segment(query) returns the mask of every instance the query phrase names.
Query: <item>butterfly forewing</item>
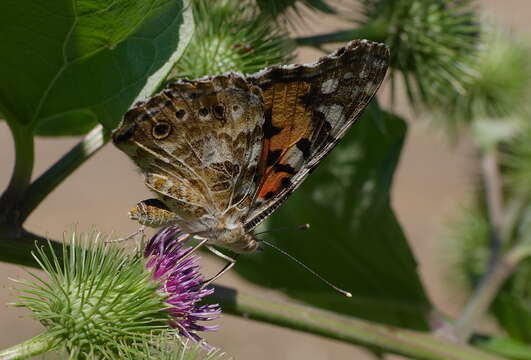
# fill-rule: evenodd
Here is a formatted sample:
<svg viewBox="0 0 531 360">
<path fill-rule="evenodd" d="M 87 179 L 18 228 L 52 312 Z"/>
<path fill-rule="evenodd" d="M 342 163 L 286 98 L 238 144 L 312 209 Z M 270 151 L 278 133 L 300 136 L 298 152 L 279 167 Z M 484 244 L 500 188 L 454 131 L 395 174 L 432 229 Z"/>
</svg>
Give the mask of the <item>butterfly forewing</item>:
<svg viewBox="0 0 531 360">
<path fill-rule="evenodd" d="M 378 89 L 387 71 L 389 55 L 386 45 L 360 40 L 351 42 L 346 46 L 312 64 L 300 65 L 277 66 L 265 69 L 248 78 L 262 89 L 263 95 L 265 120 L 264 127 L 264 143 L 259 164 L 259 186 L 245 223 L 246 230 L 250 231 L 260 223 L 284 201 L 290 193 L 300 185 L 304 179 L 326 154 L 333 148 L 366 107 Z"/>
</svg>

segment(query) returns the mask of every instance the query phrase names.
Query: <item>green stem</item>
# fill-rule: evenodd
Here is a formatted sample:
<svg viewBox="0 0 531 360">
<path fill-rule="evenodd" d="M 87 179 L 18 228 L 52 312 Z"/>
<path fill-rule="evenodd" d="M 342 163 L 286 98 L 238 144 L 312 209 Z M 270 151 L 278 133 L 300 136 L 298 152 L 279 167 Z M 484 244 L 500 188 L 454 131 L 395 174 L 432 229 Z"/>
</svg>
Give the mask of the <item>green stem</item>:
<svg viewBox="0 0 531 360">
<path fill-rule="evenodd" d="M 300 46 L 306 46 L 321 47 L 322 45 L 330 43 L 345 42 L 360 38 L 380 42 L 384 42 L 386 39 L 386 23 L 383 21 L 375 21 L 353 29 L 343 30 L 331 33 L 295 38 L 295 42 Z"/>
<path fill-rule="evenodd" d="M 3 262 L 38 268 L 40 267 L 31 254 L 38 247 L 44 247 L 44 251 L 49 251 L 48 241 L 50 241 L 56 254 L 62 254 L 62 243 L 52 240 L 48 240 L 38 235 L 28 232 L 22 228 L 13 229 L 7 225 L 0 224 L 0 262 Z"/>
<path fill-rule="evenodd" d="M 466 304 L 462 313 L 454 325 L 453 330 L 453 336 L 461 342 L 467 342 L 470 338 L 481 317 L 485 314 L 501 287 L 520 262 L 527 257 L 531 256 L 531 246 L 526 243 L 521 243 L 513 248 L 503 256 L 497 259 L 491 271 L 488 272 L 479 284 L 473 295 Z"/>
<path fill-rule="evenodd" d="M 6 224 L 13 228 L 20 228 L 23 221 L 20 216 L 20 208 L 31 179 L 34 161 L 34 146 L 33 133 L 31 127 L 12 122 L 8 122 L 12 133 L 15 150 L 15 162 L 14 167 L 10 181 L 6 189 L 0 198 L 0 224 Z"/>
<path fill-rule="evenodd" d="M 471 298 L 468 301 L 464 309 L 454 325 L 453 330 L 453 337 L 457 339 L 461 342 L 467 342 L 470 338 L 475 327 L 478 326 L 478 322 L 488 309 L 499 289 L 503 284 L 507 278 L 514 270 L 514 265 L 507 262 L 505 257 L 497 260 L 491 271 L 489 271 L 479 284 Z"/>
<path fill-rule="evenodd" d="M 261 298 L 239 293 L 232 289 L 216 286 L 216 292 L 210 297 L 210 301 L 220 303 L 225 313 L 232 314 L 326 337 L 350 343 L 418 359 L 443 360 L 502 360 L 500 358 L 463 344 L 455 344 L 440 338 L 424 333 L 382 325 L 363 320 L 332 313 L 301 305 Z"/>
<path fill-rule="evenodd" d="M 472 296 L 468 301 L 463 311 L 455 323 L 452 330 L 452 336 L 460 342 L 468 342 L 474 330 L 494 299 L 500 288 L 506 280 L 513 272 L 520 260 L 519 256 L 514 256 L 526 245 L 518 245 L 506 254 L 502 254 L 503 239 L 502 232 L 504 213 L 501 177 L 498 161 L 497 148 L 493 148 L 482 151 L 481 160 L 482 179 L 485 187 L 485 195 L 489 226 L 490 242 L 490 256 L 487 270 L 480 281 Z"/>
<path fill-rule="evenodd" d="M 488 213 L 491 240 L 490 261 L 489 269 L 492 269 L 492 267 L 501 253 L 503 240 L 501 236 L 504 214 L 501 176 L 498 163 L 497 149 L 495 147 L 482 153 L 481 166 L 483 180 L 485 187 L 486 206 Z"/>
<path fill-rule="evenodd" d="M 44 334 L 40 334 L 33 338 L 28 340 L 9 348 L 4 350 L 0 350 L 0 360 L 13 360 L 26 359 L 36 355 L 42 354 L 52 349 L 54 346 L 52 342 L 49 337 Z"/>
<path fill-rule="evenodd" d="M 24 221 L 31 213 L 43 200 L 50 193 L 66 178 L 76 169 L 105 145 L 110 138 L 102 126 L 98 125 L 92 130 L 76 145 L 30 185 L 26 193 L 24 204 L 21 210 L 21 216 Z"/>
</svg>

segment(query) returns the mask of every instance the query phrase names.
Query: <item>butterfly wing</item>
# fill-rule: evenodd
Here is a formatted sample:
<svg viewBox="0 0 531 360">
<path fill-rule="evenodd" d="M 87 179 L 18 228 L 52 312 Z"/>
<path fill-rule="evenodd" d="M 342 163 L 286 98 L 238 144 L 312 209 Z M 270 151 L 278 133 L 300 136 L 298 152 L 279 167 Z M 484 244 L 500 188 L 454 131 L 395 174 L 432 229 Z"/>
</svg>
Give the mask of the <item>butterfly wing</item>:
<svg viewBox="0 0 531 360">
<path fill-rule="evenodd" d="M 260 89 L 246 81 L 244 75 L 233 73 L 190 81 L 184 80 L 173 83 L 162 92 L 127 112 L 122 122 L 113 135 L 114 143 L 131 157 L 143 171 L 146 185 L 155 192 L 172 213 L 177 214 L 177 223 L 188 232 L 201 232 L 217 226 L 218 219 L 230 208 L 230 215 L 238 218 L 248 211 L 256 184 L 253 180 L 261 152 L 263 116 L 261 93 Z"/>
<path fill-rule="evenodd" d="M 312 64 L 300 65 L 276 66 L 265 69 L 249 77 L 248 80 L 260 87 L 263 93 L 265 122 L 263 144 L 260 163 L 258 185 L 253 201 L 245 222 L 245 231 L 251 231 L 279 206 L 280 206 L 290 193 L 297 188 L 328 152 L 334 147 L 360 115 L 377 91 L 386 73 L 389 60 L 389 52 L 385 45 L 362 40 L 356 40 Z"/>
</svg>

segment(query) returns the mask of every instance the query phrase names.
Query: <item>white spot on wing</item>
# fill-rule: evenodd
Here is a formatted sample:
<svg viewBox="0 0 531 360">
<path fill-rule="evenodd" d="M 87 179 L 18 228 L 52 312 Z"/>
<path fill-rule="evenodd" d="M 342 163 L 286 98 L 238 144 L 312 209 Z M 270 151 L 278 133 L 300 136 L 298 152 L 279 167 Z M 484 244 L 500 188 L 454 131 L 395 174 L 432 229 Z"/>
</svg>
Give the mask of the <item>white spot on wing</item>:
<svg viewBox="0 0 531 360">
<path fill-rule="evenodd" d="M 344 79 L 347 80 L 348 80 L 354 77 L 354 74 L 351 72 L 346 72 L 343 76 Z"/>
<path fill-rule="evenodd" d="M 324 94 L 329 94 L 334 92 L 337 88 L 338 84 L 338 80 L 334 78 L 330 79 L 328 79 L 323 82 L 321 86 L 321 92 Z"/>
<path fill-rule="evenodd" d="M 334 128 L 338 123 L 342 123 L 344 121 L 343 106 L 338 104 L 333 104 L 331 105 L 324 105 L 320 106 L 317 110 L 323 113 L 325 116 L 326 121 Z"/>
<path fill-rule="evenodd" d="M 367 66 L 364 64 L 362 69 L 361 70 L 359 74 L 360 79 L 365 79 L 368 75 Z"/>
</svg>

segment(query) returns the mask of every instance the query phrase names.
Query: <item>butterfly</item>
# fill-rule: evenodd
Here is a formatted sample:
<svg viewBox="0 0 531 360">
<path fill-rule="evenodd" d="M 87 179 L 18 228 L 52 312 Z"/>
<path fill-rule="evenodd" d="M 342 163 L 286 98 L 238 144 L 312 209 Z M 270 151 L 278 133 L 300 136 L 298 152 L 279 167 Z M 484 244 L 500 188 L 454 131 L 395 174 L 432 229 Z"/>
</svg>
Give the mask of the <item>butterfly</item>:
<svg viewBox="0 0 531 360">
<path fill-rule="evenodd" d="M 161 92 L 129 109 L 112 135 L 113 143 L 131 158 L 143 172 L 146 186 L 158 197 L 139 202 L 129 213 L 131 218 L 146 226 L 157 227 L 173 225 L 204 240 L 209 245 L 219 246 L 240 253 L 256 250 L 259 243 L 252 231 L 281 205 L 332 149 L 359 117 L 377 91 L 386 73 L 389 61 L 389 51 L 385 45 L 364 40 L 355 40 L 314 63 L 271 66 L 251 75 L 230 72 L 222 75 L 191 80 L 184 79 L 170 84 Z"/>
</svg>

